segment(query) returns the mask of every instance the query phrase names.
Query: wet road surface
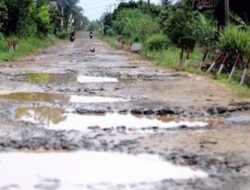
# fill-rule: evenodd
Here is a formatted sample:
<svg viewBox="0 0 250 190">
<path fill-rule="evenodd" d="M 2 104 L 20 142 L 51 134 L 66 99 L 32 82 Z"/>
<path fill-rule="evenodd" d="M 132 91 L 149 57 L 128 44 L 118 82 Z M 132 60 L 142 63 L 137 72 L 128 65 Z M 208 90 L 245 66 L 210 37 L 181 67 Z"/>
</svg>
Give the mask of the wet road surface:
<svg viewBox="0 0 250 190">
<path fill-rule="evenodd" d="M 2 63 L 0 69 L 0 123 L 0 190 L 15 190 L 40 189 L 44 190 L 83 189 L 112 189 L 117 190 L 130 189 L 134 190 L 145 189 L 155 190 L 168 189 L 241 189 L 246 190 L 250 189 L 250 153 L 249 149 L 250 141 L 250 101 L 238 98 L 234 93 L 212 80 L 201 76 L 164 69 L 158 67 L 134 54 L 121 50 L 115 50 L 100 40 L 96 39 L 90 40 L 86 34 L 80 33 L 74 43 L 66 42 L 11 63 Z M 89 52 L 90 48 L 96 48 L 95 53 Z"/>
</svg>

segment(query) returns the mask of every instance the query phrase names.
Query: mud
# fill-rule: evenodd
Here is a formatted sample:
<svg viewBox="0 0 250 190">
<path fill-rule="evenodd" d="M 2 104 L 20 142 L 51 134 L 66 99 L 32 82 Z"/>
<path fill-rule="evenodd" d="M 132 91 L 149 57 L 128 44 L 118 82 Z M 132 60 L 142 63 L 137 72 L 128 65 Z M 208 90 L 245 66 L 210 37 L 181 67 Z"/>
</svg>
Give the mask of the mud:
<svg viewBox="0 0 250 190">
<path fill-rule="evenodd" d="M 78 185 L 67 189 L 108 189 L 121 190 L 130 189 L 135 190 L 200 189 L 204 190 L 217 189 L 233 190 L 237 189 L 246 190 L 250 189 L 250 153 L 249 149 L 250 103 L 249 99 L 242 99 L 225 87 L 208 78 L 196 75 L 168 70 L 158 67 L 134 54 L 120 50 L 114 50 L 98 39 L 89 40 L 87 35 L 81 32 L 74 43 L 65 42 L 48 49 L 42 50 L 33 55 L 21 59 L 12 63 L 2 63 L 0 67 L 0 123 L 0 171 L 4 171 L 3 159 L 10 157 L 16 159 L 39 153 L 46 155 L 50 153 L 55 154 L 59 152 L 68 153 L 73 155 L 75 151 L 109 152 L 115 154 L 122 153 L 126 156 L 136 156 L 142 154 L 147 154 L 161 158 L 162 162 L 190 168 L 194 171 L 203 171 L 208 175 L 204 178 L 192 178 L 184 179 L 182 173 L 178 176 L 183 179 L 169 178 L 165 175 L 153 182 L 146 179 L 135 183 L 114 181 L 108 181 L 103 184 L 84 184 L 77 181 Z M 61 185 L 64 177 L 58 176 L 54 178 L 42 178 L 29 189 L 65 189 L 65 184 Z M 22 189 L 20 180 L 9 181 L 11 177 L 1 178 L 0 190 Z M 31 178 L 35 177 L 29 167 L 16 162 Z M 93 48 L 97 49 L 95 53 L 91 53 L 88 49 Z M 125 177 L 125 171 L 118 176 Z M 128 175 L 135 173 L 132 168 Z M 164 170 L 157 169 L 159 174 Z M 58 168 L 65 169 L 64 165 Z M 79 156 L 79 161 L 84 160 Z"/>
<path fill-rule="evenodd" d="M 164 130 L 164 129 L 187 128 L 200 128 L 208 126 L 208 123 L 200 121 L 191 121 L 178 119 L 173 117 L 162 116 L 154 117 L 156 116 L 146 117 L 143 115 L 120 114 L 116 113 L 109 113 L 101 112 L 93 114 L 79 114 L 68 112 L 66 113 L 62 111 L 62 109 L 55 108 L 53 109 L 48 107 L 26 108 L 17 108 L 15 115 L 15 119 L 43 125 L 46 128 L 53 130 L 72 130 L 85 131 L 89 129 L 96 129 L 105 130 L 105 129 L 121 131 L 126 133 L 131 132 L 139 131 L 143 132 Z"/>
</svg>

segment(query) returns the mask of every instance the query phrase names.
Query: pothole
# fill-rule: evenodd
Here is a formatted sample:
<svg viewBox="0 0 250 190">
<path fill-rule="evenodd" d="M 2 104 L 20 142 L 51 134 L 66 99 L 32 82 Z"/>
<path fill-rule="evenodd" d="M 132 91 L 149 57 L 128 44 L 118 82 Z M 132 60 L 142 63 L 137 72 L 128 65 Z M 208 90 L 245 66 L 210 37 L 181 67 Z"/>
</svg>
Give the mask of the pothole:
<svg viewBox="0 0 250 190">
<path fill-rule="evenodd" d="M 51 84 L 62 85 L 76 82 L 77 78 L 74 74 L 70 73 L 27 73 L 23 75 L 20 75 L 28 82 L 34 84 Z"/>
<path fill-rule="evenodd" d="M 77 79 L 78 82 L 81 83 L 102 83 L 115 82 L 119 82 L 119 80 L 115 78 L 107 77 L 103 77 L 87 76 L 78 76 Z"/>
<path fill-rule="evenodd" d="M 117 153 L 99 152 L 75 152 L 71 153 L 0 153 L 0 188 L 9 186 L 16 187 L 20 190 L 33 189 L 56 189 L 60 190 L 77 189 L 91 189 L 90 186 L 94 187 L 100 185 L 104 187 L 109 184 L 118 185 L 123 185 L 159 182 L 166 179 L 180 180 L 184 180 L 208 177 L 208 174 L 200 170 L 194 170 L 188 167 L 174 165 L 161 159 L 158 155 L 149 155 L 145 154 L 135 155 L 130 155 Z"/>
<path fill-rule="evenodd" d="M 53 102 L 66 103 L 93 103 L 106 103 L 119 102 L 128 101 L 128 100 L 120 98 L 105 97 L 97 96 L 85 96 L 71 95 L 55 94 L 51 93 L 35 92 L 16 92 L 12 93 L 0 92 L 0 98 L 5 99 L 7 99 L 17 101 L 21 101 L 40 102 L 50 102 L 55 103 Z"/>
<path fill-rule="evenodd" d="M 71 96 L 70 97 L 70 102 L 75 103 L 100 103 L 107 102 L 105 103 L 119 102 L 123 102 L 128 101 L 128 100 L 120 98 L 103 97 L 97 96 L 81 96 L 73 95 Z"/>
<path fill-rule="evenodd" d="M 59 123 L 64 121 L 67 117 L 68 116 L 63 113 L 65 112 L 63 109 L 57 108 L 42 107 L 39 107 L 30 109 L 26 108 L 18 108 L 15 113 L 15 119 L 20 120 L 33 122 L 31 123 L 41 123 L 45 125 L 46 125 L 55 124 L 53 125 L 59 124 Z"/>
<path fill-rule="evenodd" d="M 20 76 L 22 79 L 30 83 L 35 84 L 50 84 L 61 85 L 78 82 L 81 83 L 105 83 L 114 82 L 118 82 L 120 81 L 116 78 L 109 77 L 95 76 L 87 76 L 83 75 L 77 76 L 75 74 L 71 73 L 25 73 L 27 74 L 17 75 L 18 78 Z"/>
<path fill-rule="evenodd" d="M 225 120 L 227 123 L 236 124 L 246 125 L 250 124 L 250 112 L 248 111 L 244 112 L 239 112 L 231 113 L 230 116 L 225 119 Z"/>
<path fill-rule="evenodd" d="M 91 129 L 115 129 L 124 131 L 145 130 L 152 130 L 154 131 L 160 129 L 187 128 L 204 127 L 208 125 L 206 122 L 196 121 L 186 121 L 178 120 L 168 116 L 162 117 L 146 117 L 141 115 L 121 114 L 116 113 L 84 114 L 66 113 L 59 109 L 55 109 L 43 107 L 39 108 L 20 108 L 16 110 L 15 119 L 25 121 L 31 122 L 37 124 L 42 124 L 45 128 L 53 130 L 77 130 L 85 132 Z"/>
</svg>

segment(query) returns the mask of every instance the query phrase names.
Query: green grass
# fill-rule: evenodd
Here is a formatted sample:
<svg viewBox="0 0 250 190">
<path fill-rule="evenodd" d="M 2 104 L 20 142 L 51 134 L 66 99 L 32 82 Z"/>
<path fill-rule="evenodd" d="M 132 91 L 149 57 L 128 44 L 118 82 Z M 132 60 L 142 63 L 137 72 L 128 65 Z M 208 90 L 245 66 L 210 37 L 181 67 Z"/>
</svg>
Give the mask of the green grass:
<svg viewBox="0 0 250 190">
<path fill-rule="evenodd" d="M 245 85 L 241 86 L 240 86 L 238 81 L 232 80 L 228 80 L 228 77 L 225 75 L 221 75 L 216 77 L 216 80 L 225 85 L 237 93 L 240 97 L 245 98 L 250 98 L 250 88 Z"/>
<path fill-rule="evenodd" d="M 155 51 L 153 52 L 143 52 L 144 56 L 149 57 L 158 65 L 164 67 L 178 70 L 187 71 L 194 73 L 200 73 L 199 69 L 198 68 L 198 64 L 200 61 L 202 56 L 202 52 L 201 49 L 197 48 L 194 51 L 191 55 L 189 61 L 188 60 L 188 65 L 184 67 L 180 67 L 180 56 L 181 52 L 180 48 L 174 47 L 172 46 L 167 49 L 160 52 Z"/>
<path fill-rule="evenodd" d="M 205 73 L 199 70 L 198 65 L 201 61 L 203 56 L 203 52 L 202 48 L 195 48 L 193 53 L 191 54 L 188 65 L 184 67 L 180 67 L 179 65 L 180 61 L 180 55 L 181 51 L 180 48 L 174 47 L 172 46 L 167 49 L 160 52 L 158 51 L 144 51 L 140 54 L 147 59 L 151 59 L 155 64 L 163 67 L 166 68 L 174 69 L 178 71 L 186 71 L 192 73 L 203 75 L 214 79 L 228 87 L 238 94 L 240 97 L 249 98 L 250 98 L 250 88 L 244 85 L 240 86 L 239 82 L 234 80 L 228 80 L 228 76 L 220 75 L 219 77 L 215 77 L 214 75 L 209 73 Z M 102 39 L 113 47 L 116 48 L 120 47 L 116 45 L 114 37 L 105 37 Z"/>
<path fill-rule="evenodd" d="M 101 39 L 110 45 L 112 47 L 117 49 L 121 49 L 121 47 L 120 46 L 116 44 L 116 39 L 113 37 L 109 36 L 105 36 Z"/>
<path fill-rule="evenodd" d="M 0 50 L 0 61 L 13 61 L 20 57 L 22 57 L 28 55 L 29 55 L 35 52 L 39 49 L 43 48 L 47 48 L 50 46 L 55 44 L 55 43 L 59 41 L 55 38 L 51 36 L 50 37 L 44 38 L 43 39 L 35 37 L 31 37 L 22 39 L 19 40 L 19 44 L 17 50 L 14 52 L 10 52 L 7 46 L 7 41 L 5 40 L 0 41 L 1 45 Z"/>
</svg>

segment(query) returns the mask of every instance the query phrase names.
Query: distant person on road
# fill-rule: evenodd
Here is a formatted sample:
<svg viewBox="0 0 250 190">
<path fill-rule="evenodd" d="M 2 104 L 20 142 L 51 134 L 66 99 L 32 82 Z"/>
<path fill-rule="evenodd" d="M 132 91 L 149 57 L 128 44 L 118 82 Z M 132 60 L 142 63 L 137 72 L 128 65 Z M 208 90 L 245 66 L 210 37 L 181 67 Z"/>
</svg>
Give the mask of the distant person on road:
<svg viewBox="0 0 250 190">
<path fill-rule="evenodd" d="M 90 39 L 92 39 L 94 34 L 92 31 L 90 31 L 89 36 Z"/>
<path fill-rule="evenodd" d="M 72 31 L 70 34 L 70 40 L 72 43 L 75 39 L 75 31 Z"/>
</svg>

